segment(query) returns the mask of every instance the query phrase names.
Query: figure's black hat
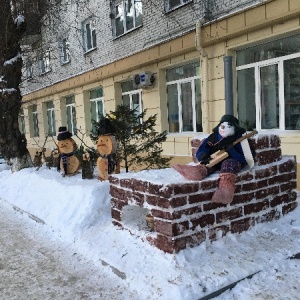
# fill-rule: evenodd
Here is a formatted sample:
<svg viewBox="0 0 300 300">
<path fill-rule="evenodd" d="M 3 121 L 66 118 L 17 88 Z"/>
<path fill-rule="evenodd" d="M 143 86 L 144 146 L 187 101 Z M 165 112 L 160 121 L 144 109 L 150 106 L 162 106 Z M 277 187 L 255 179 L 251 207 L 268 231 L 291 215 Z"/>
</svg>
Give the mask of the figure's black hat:
<svg viewBox="0 0 300 300">
<path fill-rule="evenodd" d="M 67 132 L 67 128 L 63 126 L 61 127 L 59 127 L 57 138 L 57 140 L 64 140 L 69 138 L 73 135 L 68 131 Z"/>
<path fill-rule="evenodd" d="M 103 118 L 99 121 L 98 126 L 98 135 L 114 135 L 115 131 L 115 129 L 113 125 L 111 123 L 110 119 L 106 118 Z"/>
<path fill-rule="evenodd" d="M 235 117 L 231 115 L 223 115 L 219 123 L 213 130 L 213 132 L 218 132 L 218 129 L 221 123 L 226 122 L 230 123 L 234 126 L 235 130 L 235 134 L 240 134 L 240 135 L 246 132 L 246 129 L 243 128 L 239 126 L 239 120 Z"/>
</svg>

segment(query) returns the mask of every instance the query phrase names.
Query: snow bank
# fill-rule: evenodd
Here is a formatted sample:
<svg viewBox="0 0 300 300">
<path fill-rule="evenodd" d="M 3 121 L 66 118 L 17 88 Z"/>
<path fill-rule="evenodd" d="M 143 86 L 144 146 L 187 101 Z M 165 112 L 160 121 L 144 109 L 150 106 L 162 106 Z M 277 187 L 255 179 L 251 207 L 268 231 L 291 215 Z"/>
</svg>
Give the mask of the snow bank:
<svg viewBox="0 0 300 300">
<path fill-rule="evenodd" d="M 110 222 L 110 205 L 109 182 L 100 182 L 96 179 L 86 180 L 81 179 L 81 175 L 64 178 L 59 173 L 52 169 L 40 168 L 37 172 L 34 168 L 30 168 L 12 173 L 8 170 L 0 172 L 0 179 L 1 183 L 0 190 L 0 195 L 5 195 L 5 199 L 19 208 L 32 214 L 43 220 L 46 224 L 50 225 L 53 229 L 61 231 L 62 235 L 76 237 L 84 230 L 92 226 L 97 222 Z"/>
</svg>

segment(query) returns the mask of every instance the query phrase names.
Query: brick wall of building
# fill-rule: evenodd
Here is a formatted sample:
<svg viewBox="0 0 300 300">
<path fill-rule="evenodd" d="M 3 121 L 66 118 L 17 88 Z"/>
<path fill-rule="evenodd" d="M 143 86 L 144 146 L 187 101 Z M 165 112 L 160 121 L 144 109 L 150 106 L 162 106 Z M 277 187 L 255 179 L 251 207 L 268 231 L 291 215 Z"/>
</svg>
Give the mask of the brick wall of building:
<svg viewBox="0 0 300 300">
<path fill-rule="evenodd" d="M 96 69 L 145 50 L 156 45 L 162 44 L 184 34 L 195 30 L 196 22 L 205 16 L 205 1 L 201 0 L 195 0 L 172 11 L 166 13 L 164 9 L 164 1 L 159 0 L 147 1 L 142 1 L 143 7 L 143 25 L 136 29 L 116 38 L 112 35 L 112 20 L 110 16 L 110 5 L 109 1 L 101 1 L 91 0 L 87 2 L 83 1 L 78 5 L 74 3 L 68 5 L 64 3 L 59 11 L 52 14 L 53 21 L 43 22 L 41 37 L 39 44 L 29 45 L 24 52 L 24 60 L 31 58 L 34 62 L 33 71 L 35 80 L 24 81 L 22 87 L 23 94 L 27 94 L 31 92 L 65 80 L 86 72 Z M 212 7 L 214 18 L 227 14 L 237 7 L 247 7 L 249 3 L 259 3 L 263 0 L 248 0 L 238 1 L 218 0 L 213 2 Z M 97 47 L 92 51 L 85 53 L 83 46 L 82 22 L 89 18 L 93 18 L 93 26 L 96 31 Z M 51 48 L 51 71 L 40 76 L 38 73 L 38 61 L 36 58 L 39 51 Z M 63 65 L 60 64 L 60 40 L 64 38 L 68 38 L 71 59 L 70 63 Z"/>
</svg>

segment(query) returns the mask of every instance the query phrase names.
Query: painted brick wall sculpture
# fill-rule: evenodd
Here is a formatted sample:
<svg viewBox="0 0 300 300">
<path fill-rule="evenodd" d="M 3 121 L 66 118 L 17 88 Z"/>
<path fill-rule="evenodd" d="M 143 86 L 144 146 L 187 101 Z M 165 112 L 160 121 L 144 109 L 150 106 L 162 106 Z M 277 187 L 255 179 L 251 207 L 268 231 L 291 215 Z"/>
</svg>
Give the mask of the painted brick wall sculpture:
<svg viewBox="0 0 300 300">
<path fill-rule="evenodd" d="M 297 207 L 296 178 L 296 162 L 294 156 L 282 156 L 279 136 L 259 134 L 249 140 L 250 145 L 256 154 L 254 168 L 250 170 L 246 168 L 237 176 L 235 193 L 233 202 L 227 205 L 210 203 L 212 196 L 218 185 L 219 175 L 214 174 L 199 182 L 186 180 L 174 170 L 170 168 L 159 171 L 165 172 L 166 183 L 162 180 L 149 180 L 143 175 L 145 171 L 125 175 L 119 174 L 110 176 L 111 209 L 113 224 L 125 229 L 122 210 L 128 205 L 135 205 L 147 209 L 154 219 L 154 232 L 145 233 L 147 239 L 151 244 L 168 253 L 176 253 L 183 249 L 197 245 L 205 241 L 213 241 L 229 233 L 240 233 L 259 223 L 276 220 Z M 177 180 L 172 181 L 173 174 Z M 149 174 L 156 171 L 150 169 Z"/>
</svg>

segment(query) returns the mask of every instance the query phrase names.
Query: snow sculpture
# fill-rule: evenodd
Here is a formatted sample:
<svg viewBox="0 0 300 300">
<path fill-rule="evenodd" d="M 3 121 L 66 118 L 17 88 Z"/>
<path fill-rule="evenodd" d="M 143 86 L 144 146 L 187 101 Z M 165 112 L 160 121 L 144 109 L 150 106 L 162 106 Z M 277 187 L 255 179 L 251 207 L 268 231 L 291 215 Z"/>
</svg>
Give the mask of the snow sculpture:
<svg viewBox="0 0 300 300">
<path fill-rule="evenodd" d="M 68 131 L 66 127 L 59 127 L 59 132 L 57 137 L 58 143 L 59 158 L 58 163 L 57 170 L 61 172 L 62 176 L 71 175 L 73 175 L 77 173 L 80 168 L 80 162 L 78 158 L 76 157 L 75 152 L 77 148 L 77 145 L 75 141 L 71 138 L 72 134 Z"/>
<path fill-rule="evenodd" d="M 104 118 L 99 121 L 98 133 L 97 148 L 99 154 L 99 158 L 97 159 L 98 177 L 99 180 L 107 180 L 109 175 L 113 173 L 117 164 L 116 157 L 117 143 L 115 138 L 113 135 L 115 131 L 114 127 L 111 124 L 109 119 Z"/>
<path fill-rule="evenodd" d="M 246 131 L 244 128 L 240 127 L 238 119 L 231 115 L 224 115 L 217 126 L 213 129 L 213 133 L 203 140 L 196 154 L 199 163 L 192 165 L 175 165 L 173 168 L 186 178 L 190 180 L 201 180 L 218 170 L 220 170 L 220 180 L 219 187 L 215 192 L 212 198 L 212 202 L 226 204 L 232 202 L 235 189 L 235 182 L 237 174 L 247 163 L 252 167 L 254 163 L 248 144 L 240 144 L 241 139 L 246 142 L 247 136 L 243 137 L 242 136 Z M 246 155 L 245 152 L 246 146 L 247 148 Z"/>
</svg>

